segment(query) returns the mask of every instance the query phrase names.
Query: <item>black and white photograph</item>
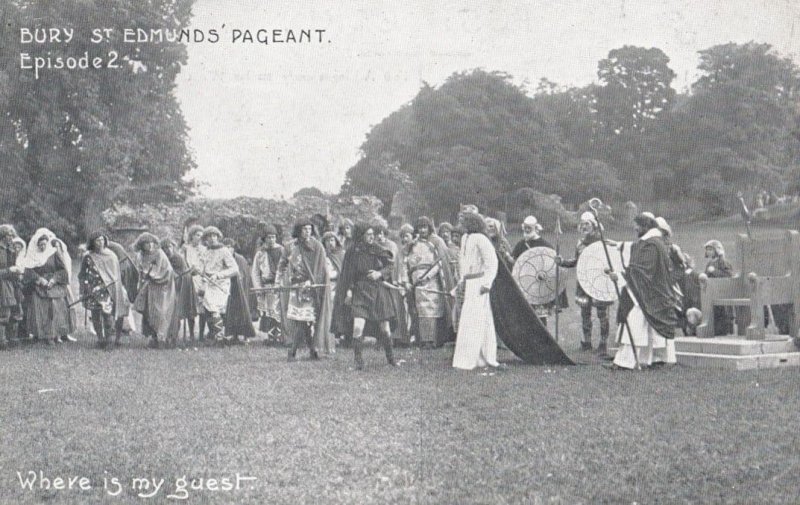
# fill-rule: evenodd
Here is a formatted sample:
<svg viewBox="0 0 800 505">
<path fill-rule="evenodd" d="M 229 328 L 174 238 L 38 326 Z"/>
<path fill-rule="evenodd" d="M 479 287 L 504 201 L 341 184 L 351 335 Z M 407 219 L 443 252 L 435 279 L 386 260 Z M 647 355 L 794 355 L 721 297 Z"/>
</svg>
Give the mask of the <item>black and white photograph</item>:
<svg viewBox="0 0 800 505">
<path fill-rule="evenodd" d="M 0 0 L 0 504 L 342 504 L 497 505 L 800 504 L 800 4 L 792 0 L 409 0 Z"/>
</svg>

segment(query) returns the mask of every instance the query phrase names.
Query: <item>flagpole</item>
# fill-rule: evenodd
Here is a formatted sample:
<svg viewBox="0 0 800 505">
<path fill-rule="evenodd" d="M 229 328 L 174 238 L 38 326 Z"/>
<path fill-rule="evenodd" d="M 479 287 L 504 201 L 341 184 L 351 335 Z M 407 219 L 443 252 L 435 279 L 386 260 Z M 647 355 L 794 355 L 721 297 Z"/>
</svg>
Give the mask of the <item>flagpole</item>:
<svg viewBox="0 0 800 505">
<path fill-rule="evenodd" d="M 555 311 L 555 338 L 556 342 L 559 342 L 559 329 L 560 301 L 560 268 L 558 264 L 556 264 L 556 276 L 555 280 L 556 286 Z M 555 228 L 556 240 L 556 256 L 560 258 L 560 236 L 562 232 L 559 215 L 557 216 L 556 229 Z"/>
</svg>

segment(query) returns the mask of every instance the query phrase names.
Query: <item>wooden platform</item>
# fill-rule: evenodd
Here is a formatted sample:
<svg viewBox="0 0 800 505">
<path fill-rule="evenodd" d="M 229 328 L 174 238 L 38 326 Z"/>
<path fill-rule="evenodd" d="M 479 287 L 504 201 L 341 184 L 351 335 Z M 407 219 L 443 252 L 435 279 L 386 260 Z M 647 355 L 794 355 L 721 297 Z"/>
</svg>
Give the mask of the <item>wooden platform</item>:
<svg viewBox="0 0 800 505">
<path fill-rule="evenodd" d="M 698 338 L 694 337 L 677 337 L 675 341 L 677 362 L 682 365 L 693 367 L 741 370 L 794 367 L 800 367 L 800 353 L 789 336 L 769 336 L 764 340 L 748 340 L 740 338 L 730 337 Z"/>
</svg>

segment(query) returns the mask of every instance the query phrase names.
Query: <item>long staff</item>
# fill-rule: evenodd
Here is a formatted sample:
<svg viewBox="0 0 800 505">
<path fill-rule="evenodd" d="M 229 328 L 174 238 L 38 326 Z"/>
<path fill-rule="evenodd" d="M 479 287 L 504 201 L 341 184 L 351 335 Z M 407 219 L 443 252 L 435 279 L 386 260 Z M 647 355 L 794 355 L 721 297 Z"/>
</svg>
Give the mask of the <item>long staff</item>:
<svg viewBox="0 0 800 505">
<path fill-rule="evenodd" d="M 614 269 L 611 261 L 610 256 L 603 232 L 603 228 L 599 217 L 598 208 L 602 203 L 601 199 L 594 197 L 589 202 L 589 206 L 596 219 L 598 225 L 598 229 L 609 269 L 609 273 L 613 273 Z M 638 355 L 627 319 L 627 314 L 626 319 L 622 323 L 626 330 L 635 360 L 635 366 L 636 370 L 641 370 Z M 612 277 L 612 282 L 615 288 L 618 300 L 620 300 L 621 296 L 620 290 L 616 279 Z"/>
<path fill-rule="evenodd" d="M 560 301 L 560 269 L 559 265 L 556 265 L 556 274 L 555 278 L 556 286 L 555 311 L 555 339 L 557 343 L 559 340 L 559 329 Z M 560 258 L 560 237 L 563 232 L 562 231 L 559 215 L 557 216 L 556 229 L 555 227 L 556 241 L 556 256 Z"/>
</svg>

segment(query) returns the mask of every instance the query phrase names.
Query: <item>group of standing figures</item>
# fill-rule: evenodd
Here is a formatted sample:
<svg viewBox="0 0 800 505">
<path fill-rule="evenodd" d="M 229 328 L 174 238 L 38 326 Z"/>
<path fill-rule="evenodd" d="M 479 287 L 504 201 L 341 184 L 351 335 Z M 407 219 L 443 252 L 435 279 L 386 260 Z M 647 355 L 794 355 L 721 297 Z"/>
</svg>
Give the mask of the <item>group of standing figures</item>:
<svg viewBox="0 0 800 505">
<path fill-rule="evenodd" d="M 337 229 L 319 229 L 308 219 L 294 222 L 290 240 L 283 244 L 275 226 L 266 226 L 258 238 L 258 248 L 251 263 L 236 252 L 236 243 L 215 227 L 192 226 L 185 231 L 181 245 L 146 232 L 137 237 L 130 252 L 101 232 L 91 233 L 81 256 L 77 295 L 72 288 L 72 260 L 65 244 L 47 228 L 37 230 L 26 245 L 11 225 L 0 225 L 0 348 L 35 339 L 50 345 L 74 340 L 76 306 L 81 304 L 100 348 L 113 349 L 133 328 L 132 309 L 141 314 L 141 331 L 151 347 L 185 347 L 201 340 L 210 345 L 237 344 L 256 336 L 254 320 L 267 341 L 289 344 L 288 360 L 294 360 L 300 347 L 307 347 L 311 360 L 334 352 L 338 344 L 352 345 L 357 369 L 364 368 L 362 349 L 365 334 L 379 337 L 390 365 L 395 365 L 394 342 L 433 349 L 455 339 L 455 368 L 496 367 L 497 337 L 489 294 L 501 263 L 510 268 L 528 248 L 552 246 L 540 236 L 542 228 L 534 216 L 527 216 L 522 225 L 523 237 L 512 250 L 501 221 L 481 216 L 475 206 L 465 205 L 459 213 L 457 227 L 442 222 L 437 229 L 427 216 L 400 227 L 394 242 L 384 220 L 358 224 L 341 218 Z M 700 318 L 698 274 L 691 259 L 672 242 L 672 232 L 665 220 L 644 212 L 634 220 L 637 237 L 631 246 L 631 258 L 623 273 L 626 281 L 617 312 L 617 341 L 623 346 L 614 359 L 622 369 L 658 361 L 674 362 L 674 327 L 691 336 Z M 605 356 L 610 329 L 609 302 L 596 301 L 578 285 L 576 295 L 582 322 L 581 350 L 592 350 L 592 307 L 600 323 L 599 353 Z M 574 267 L 585 248 L 602 239 L 602 227 L 594 215 L 587 212 L 580 217 L 579 239 L 573 259 L 555 258 L 563 268 Z M 708 277 L 731 276 L 733 271 L 720 242 L 713 240 L 705 244 Z M 564 292 L 552 302 L 531 308 L 544 323 L 554 310 L 568 306 Z M 715 327 L 722 333 L 731 332 L 733 317 L 725 308 L 714 308 Z"/>
<path fill-rule="evenodd" d="M 420 217 L 414 225 L 402 225 L 395 243 L 384 220 L 358 224 L 343 218 L 336 229 L 318 230 L 311 220 L 302 219 L 294 223 L 290 240 L 283 244 L 275 226 L 267 226 L 258 238 L 258 249 L 251 263 L 236 252 L 236 244 L 215 227 L 191 226 L 185 233 L 181 246 L 169 238 L 160 239 L 149 232 L 142 233 L 129 250 L 99 231 L 89 235 L 80 262 L 76 293 L 71 285 L 73 263 L 63 242 L 47 229 L 38 230 L 26 245 L 11 225 L 0 225 L 0 344 L 4 347 L 28 340 L 40 340 L 49 344 L 75 340 L 77 306 L 83 306 L 86 325 L 97 337 L 96 347 L 108 349 L 121 345 L 123 337 L 136 329 L 132 311 L 141 313 L 141 332 L 148 340 L 148 347 L 186 347 L 200 341 L 212 346 L 241 343 L 256 335 L 253 320 L 268 340 L 289 344 L 288 360 L 294 360 L 300 347 L 308 347 L 311 359 L 335 352 L 337 344 L 353 345 L 356 369 L 364 368 L 362 352 L 364 335 L 379 337 L 389 364 L 396 365 L 393 342 L 433 349 L 455 339 L 462 306 L 471 308 L 473 296 L 481 296 L 483 311 L 467 311 L 463 327 L 493 329 L 483 320 L 491 315 L 487 295 L 497 268 L 495 253 L 487 254 L 484 218 L 471 219 L 471 228 L 443 223 L 436 229 L 431 219 Z M 472 365 L 457 358 L 463 369 L 496 364 L 496 342 L 487 348 L 478 345 Z"/>
</svg>

